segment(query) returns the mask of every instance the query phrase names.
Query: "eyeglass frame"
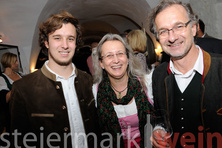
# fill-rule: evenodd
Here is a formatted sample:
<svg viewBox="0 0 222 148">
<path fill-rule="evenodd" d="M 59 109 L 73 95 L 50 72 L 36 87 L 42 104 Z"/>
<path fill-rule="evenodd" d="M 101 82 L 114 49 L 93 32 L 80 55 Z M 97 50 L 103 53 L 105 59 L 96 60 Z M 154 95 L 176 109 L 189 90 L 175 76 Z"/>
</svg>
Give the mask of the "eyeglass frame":
<svg viewBox="0 0 222 148">
<path fill-rule="evenodd" d="M 115 53 L 112 53 L 111 57 L 112 55 L 111 60 L 113 60 L 115 55 L 117 56 L 118 59 L 118 54 L 122 53 L 121 54 L 123 53 L 123 55 L 127 55 L 127 52 L 123 51 L 120 52 L 119 50 L 118 52 L 114 54 Z M 102 61 L 105 57 L 105 59 L 109 57 L 106 57 L 110 54 L 109 53 L 103 56 L 99 57 L 99 61 L 100 59 Z"/>
<path fill-rule="evenodd" d="M 183 26 L 185 29 L 192 20 L 187 21 L 189 22 L 179 24 L 170 29 L 164 29 L 164 31 L 167 31 L 167 36 L 162 38 L 167 38 L 169 36 L 169 32 L 172 30 L 174 34 L 174 29 L 178 27 L 179 25 L 183 25 Z M 160 31 L 156 32 L 158 40 L 160 37 L 159 32 Z"/>
</svg>

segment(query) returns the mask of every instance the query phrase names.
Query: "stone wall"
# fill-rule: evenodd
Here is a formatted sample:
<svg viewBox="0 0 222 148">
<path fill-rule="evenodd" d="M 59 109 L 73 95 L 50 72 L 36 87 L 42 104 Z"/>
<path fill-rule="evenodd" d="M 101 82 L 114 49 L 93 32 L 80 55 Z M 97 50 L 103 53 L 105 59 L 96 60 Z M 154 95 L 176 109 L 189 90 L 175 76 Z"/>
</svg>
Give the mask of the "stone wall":
<svg viewBox="0 0 222 148">
<path fill-rule="evenodd" d="M 222 39 L 222 0 L 181 0 L 186 3 L 190 3 L 193 9 L 198 15 L 204 22 L 206 26 L 205 27 L 206 32 L 211 36 L 221 39 Z M 150 6 L 152 8 L 156 6 L 161 0 L 146 0 Z"/>
<path fill-rule="evenodd" d="M 222 4 L 221 0 L 190 0 L 190 3 L 193 9 L 204 22 L 205 24 L 205 30 L 208 35 L 221 39 L 222 39 Z"/>
</svg>

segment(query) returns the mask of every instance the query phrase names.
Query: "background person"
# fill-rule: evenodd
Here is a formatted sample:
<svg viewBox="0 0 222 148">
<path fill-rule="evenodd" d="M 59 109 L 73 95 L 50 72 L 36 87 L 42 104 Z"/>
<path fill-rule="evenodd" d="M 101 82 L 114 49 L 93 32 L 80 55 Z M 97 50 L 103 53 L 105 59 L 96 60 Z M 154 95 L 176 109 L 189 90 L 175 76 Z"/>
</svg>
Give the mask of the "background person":
<svg viewBox="0 0 222 148">
<path fill-rule="evenodd" d="M 9 104 L 11 91 L 13 82 L 21 78 L 20 74 L 16 71 L 18 71 L 18 66 L 17 55 L 13 53 L 7 52 L 3 54 L 1 58 L 1 63 L 3 67 L 4 71 L 3 72 L 0 76 L 0 135 L 5 132 L 10 132 L 10 121 Z M 0 143 L 3 147 L 4 144 L 0 139 Z"/>
<path fill-rule="evenodd" d="M 94 71 L 93 67 L 92 56 L 93 52 L 98 45 L 98 42 L 94 42 L 91 44 L 91 48 L 90 49 L 92 53 L 91 54 L 87 59 L 87 64 L 90 72 L 93 77 Z"/>
<path fill-rule="evenodd" d="M 87 142 L 84 136 L 89 134 L 90 133 L 95 134 L 98 128 L 96 124 L 97 120 L 96 117 L 95 102 L 92 91 L 92 79 L 90 75 L 76 68 L 72 61 L 75 50 L 80 44 L 81 38 L 80 26 L 77 19 L 66 11 L 62 11 L 61 13 L 52 15 L 44 22 L 40 24 L 39 31 L 40 31 L 39 38 L 40 46 L 44 49 L 48 51 L 48 59 L 41 69 L 24 77 L 20 80 L 15 82 L 12 89 L 10 106 L 11 112 L 12 134 L 16 131 L 21 134 L 17 139 L 12 139 L 12 146 L 18 145 L 24 147 L 29 147 L 33 146 L 38 147 L 79 147 L 83 148 L 90 147 L 94 147 L 94 137 L 92 136 L 87 137 Z M 82 134 L 83 136 L 78 136 L 78 134 Z M 40 136 L 44 134 L 44 138 Z M 33 140 L 27 141 L 30 138 Z M 33 136 L 37 137 L 33 139 Z"/>
<path fill-rule="evenodd" d="M 124 32 L 125 38 L 127 38 L 128 34 L 128 33 L 132 31 L 132 29 L 126 29 Z"/>
<path fill-rule="evenodd" d="M 169 63 L 166 62 L 158 66 L 153 73 L 153 80 L 154 110 L 161 109 L 166 110 L 175 136 L 180 136 L 178 137 L 172 137 L 172 141 L 176 139 L 171 147 L 186 147 L 190 146 L 197 147 L 201 145 L 209 147 L 221 147 L 221 135 L 217 137 L 212 138 L 208 136 L 214 133 L 222 133 L 222 98 L 221 100 L 222 92 L 222 67 L 221 69 L 222 61 L 222 55 L 210 54 L 201 49 L 199 46 L 195 45 L 194 38 L 197 30 L 198 16 L 193 11 L 190 4 L 186 4 L 176 0 L 164 0 L 156 7 L 155 7 L 150 15 L 150 30 L 155 36 L 160 43 L 164 52 L 171 56 Z M 163 144 L 167 144 L 157 140 L 153 137 L 151 137 L 152 142 L 155 147 L 159 147 Z M 203 134 L 203 141 L 199 140 L 198 137 L 199 133 Z M 185 134 L 187 133 L 193 134 L 191 137 Z M 204 138 L 211 138 L 208 140 Z"/>
<path fill-rule="evenodd" d="M 146 52 L 147 46 L 147 38 L 145 33 L 141 30 L 132 30 L 132 31 L 128 33 L 127 37 L 127 41 L 130 46 L 133 50 L 135 56 L 139 59 L 144 71 L 147 73 L 149 72 L 148 65 L 147 67 L 146 57 L 144 53 Z"/>
<path fill-rule="evenodd" d="M 200 19 L 199 19 L 197 27 L 197 34 L 195 39 L 195 43 L 201 47 L 201 48 L 210 53 L 213 53 L 222 54 L 222 40 L 209 36 L 206 32 L 205 34 L 205 26 L 204 22 Z"/>
<path fill-rule="evenodd" d="M 202 48 L 204 50 L 210 53 L 213 53 L 222 54 L 222 40 L 214 38 L 196 38 L 196 44 Z"/>
<path fill-rule="evenodd" d="M 137 58 L 133 54 L 132 50 L 119 35 L 115 34 L 108 34 L 103 37 L 99 43 L 93 56 L 93 63 L 95 71 L 93 89 L 94 95 L 96 99 L 97 104 L 97 110 L 101 131 L 104 133 L 110 133 L 113 138 L 113 145 L 107 144 L 111 147 L 123 147 L 127 148 L 130 147 L 135 148 L 140 146 L 142 148 L 144 147 L 144 127 L 146 123 L 147 114 L 149 114 L 152 112 L 153 108 L 151 81 L 150 75 L 144 73 L 140 64 Z M 120 140 L 120 145 L 118 145 L 118 134 L 123 134 Z"/>
<path fill-rule="evenodd" d="M 205 24 L 204 23 L 200 18 L 197 25 L 197 37 L 202 38 L 214 38 L 210 36 L 205 32 Z"/>
</svg>

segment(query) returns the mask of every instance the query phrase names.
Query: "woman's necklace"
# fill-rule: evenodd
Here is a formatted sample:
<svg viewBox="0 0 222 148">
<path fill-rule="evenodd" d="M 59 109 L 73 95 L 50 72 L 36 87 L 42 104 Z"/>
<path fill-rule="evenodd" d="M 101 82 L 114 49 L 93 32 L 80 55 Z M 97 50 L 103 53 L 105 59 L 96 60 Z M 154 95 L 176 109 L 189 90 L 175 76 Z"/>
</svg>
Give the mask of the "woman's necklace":
<svg viewBox="0 0 222 148">
<path fill-rule="evenodd" d="M 116 90 L 112 85 L 111 86 L 115 91 L 119 93 L 119 99 L 121 99 L 121 93 L 127 89 L 129 87 L 127 87 L 121 91 Z"/>
</svg>

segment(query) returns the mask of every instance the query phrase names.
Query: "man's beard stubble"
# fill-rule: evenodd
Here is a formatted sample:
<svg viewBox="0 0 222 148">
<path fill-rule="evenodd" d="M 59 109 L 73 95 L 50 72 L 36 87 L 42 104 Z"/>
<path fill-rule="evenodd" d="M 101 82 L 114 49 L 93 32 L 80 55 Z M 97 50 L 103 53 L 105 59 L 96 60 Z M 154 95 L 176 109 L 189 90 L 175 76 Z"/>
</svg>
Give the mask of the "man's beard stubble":
<svg viewBox="0 0 222 148">
<path fill-rule="evenodd" d="M 57 60 L 59 59 L 54 58 L 54 57 L 49 51 L 48 53 L 50 56 L 58 65 L 63 66 L 67 66 L 72 63 L 72 58 L 68 61 L 64 62 Z"/>
</svg>

